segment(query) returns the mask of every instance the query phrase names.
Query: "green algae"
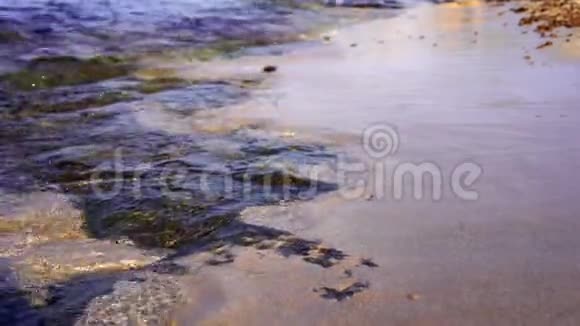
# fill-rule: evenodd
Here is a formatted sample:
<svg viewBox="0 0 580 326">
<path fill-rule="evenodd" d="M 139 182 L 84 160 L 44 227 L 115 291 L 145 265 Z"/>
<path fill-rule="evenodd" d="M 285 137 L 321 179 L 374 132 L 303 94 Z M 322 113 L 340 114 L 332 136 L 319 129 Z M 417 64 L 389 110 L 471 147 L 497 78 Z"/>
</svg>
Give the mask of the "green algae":
<svg viewBox="0 0 580 326">
<path fill-rule="evenodd" d="M 17 89 L 27 91 L 65 86 L 70 86 L 93 83 L 127 75 L 131 70 L 131 65 L 122 59 L 108 56 L 99 56 L 88 59 L 80 59 L 75 57 L 63 56 L 58 57 L 45 57 L 34 59 L 23 70 L 2 76 L 0 78 L 10 86 Z"/>
<path fill-rule="evenodd" d="M 163 78 L 158 78 L 144 81 L 137 87 L 137 91 L 144 94 L 151 94 L 160 92 L 185 86 L 192 83 L 183 79 L 174 77 L 161 77 Z"/>
</svg>

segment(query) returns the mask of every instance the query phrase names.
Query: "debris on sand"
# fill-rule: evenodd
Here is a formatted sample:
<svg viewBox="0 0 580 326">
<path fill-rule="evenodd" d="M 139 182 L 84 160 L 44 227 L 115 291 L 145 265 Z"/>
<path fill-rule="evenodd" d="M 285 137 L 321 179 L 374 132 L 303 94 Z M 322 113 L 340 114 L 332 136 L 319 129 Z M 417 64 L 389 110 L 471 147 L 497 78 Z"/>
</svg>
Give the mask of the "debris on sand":
<svg viewBox="0 0 580 326">
<path fill-rule="evenodd" d="M 554 45 L 552 41 L 547 41 L 543 43 L 538 46 L 537 45 L 537 49 L 542 49 L 546 47 Z"/>
<path fill-rule="evenodd" d="M 537 24 L 536 31 L 544 36 L 555 29 L 561 27 L 571 28 L 574 27 L 580 27 L 580 4 L 578 1 L 570 0 L 547 0 L 543 1 L 524 2 L 523 5 L 524 6 L 511 10 L 516 13 L 525 13 L 524 17 L 520 19 L 519 26 Z"/>
<path fill-rule="evenodd" d="M 356 282 L 348 286 L 340 289 L 326 287 L 322 287 L 319 289 L 315 289 L 314 292 L 322 292 L 321 297 L 327 299 L 332 299 L 340 302 L 344 300 L 352 297 L 356 294 L 368 289 L 370 285 L 369 282 Z"/>
<path fill-rule="evenodd" d="M 365 266 L 372 268 L 375 268 L 380 266 L 374 262 L 374 261 L 369 258 L 362 258 L 360 261 L 360 265 Z"/>
<path fill-rule="evenodd" d="M 213 251 L 213 257 L 212 257 L 207 260 L 206 259 L 206 264 L 212 266 L 217 266 L 227 264 L 234 262 L 235 258 L 235 255 L 229 251 L 229 250 L 224 247 L 220 247 L 214 250 Z"/>
<path fill-rule="evenodd" d="M 332 248 L 318 247 L 313 250 L 308 257 L 304 257 L 303 260 L 309 263 L 316 264 L 324 268 L 328 268 L 333 266 L 339 261 L 343 260 L 346 256 L 342 251 Z"/>
<path fill-rule="evenodd" d="M 522 6 L 522 7 L 515 8 L 511 9 L 512 12 L 517 13 L 522 13 L 528 11 L 528 8 Z"/>
<path fill-rule="evenodd" d="M 347 257 L 345 253 L 340 250 L 321 246 L 318 242 L 305 240 L 297 238 L 290 238 L 286 239 L 282 238 L 277 248 L 278 252 L 285 256 L 298 255 L 303 256 L 303 260 L 309 263 L 318 265 L 324 268 L 328 268 L 333 266 Z"/>
</svg>

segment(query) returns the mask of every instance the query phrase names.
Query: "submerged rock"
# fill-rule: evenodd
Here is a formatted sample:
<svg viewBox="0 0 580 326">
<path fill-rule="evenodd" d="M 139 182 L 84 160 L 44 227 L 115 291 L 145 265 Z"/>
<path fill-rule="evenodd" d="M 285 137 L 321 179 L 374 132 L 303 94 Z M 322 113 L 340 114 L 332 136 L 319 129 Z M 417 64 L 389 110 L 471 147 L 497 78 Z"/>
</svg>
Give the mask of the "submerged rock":
<svg viewBox="0 0 580 326">
<path fill-rule="evenodd" d="M 85 239 L 87 236 L 82 212 L 74 207 L 65 197 L 60 194 L 44 193 L 35 193 L 29 195 L 22 199 L 23 206 L 7 216 L 0 216 L 0 238 L 5 237 L 11 237 L 13 240 L 10 247 L 4 247 L 0 249 L 0 255 L 5 256 L 10 256 L 18 251 L 11 250 L 16 247 L 25 248 L 51 242 Z"/>
</svg>

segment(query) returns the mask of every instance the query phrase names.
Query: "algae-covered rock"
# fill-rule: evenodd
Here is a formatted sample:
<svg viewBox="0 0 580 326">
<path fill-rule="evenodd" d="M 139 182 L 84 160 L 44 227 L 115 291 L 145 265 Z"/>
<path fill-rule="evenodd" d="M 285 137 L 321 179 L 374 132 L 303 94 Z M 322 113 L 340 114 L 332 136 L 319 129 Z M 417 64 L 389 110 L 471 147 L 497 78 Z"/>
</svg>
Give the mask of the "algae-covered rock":
<svg viewBox="0 0 580 326">
<path fill-rule="evenodd" d="M 19 117 L 30 116 L 34 116 L 39 114 L 52 113 L 59 113 L 70 112 L 85 109 L 105 106 L 120 102 L 130 101 L 136 98 L 131 95 L 131 94 L 119 91 L 109 91 L 98 94 L 93 94 L 88 96 L 71 99 L 52 97 L 43 99 L 28 99 L 16 104 L 15 112 Z"/>
<path fill-rule="evenodd" d="M 106 56 L 100 56 L 85 60 L 74 57 L 60 56 L 62 57 L 45 57 L 34 59 L 21 71 L 2 76 L 1 79 L 8 83 L 11 87 L 22 90 L 31 90 L 93 83 L 126 75 L 130 72 L 131 68 L 130 64 L 123 60 L 118 58 Z"/>
<path fill-rule="evenodd" d="M 7 43 L 11 43 L 20 42 L 25 40 L 24 36 L 18 32 L 13 30 L 0 30 L 0 44 Z"/>
</svg>

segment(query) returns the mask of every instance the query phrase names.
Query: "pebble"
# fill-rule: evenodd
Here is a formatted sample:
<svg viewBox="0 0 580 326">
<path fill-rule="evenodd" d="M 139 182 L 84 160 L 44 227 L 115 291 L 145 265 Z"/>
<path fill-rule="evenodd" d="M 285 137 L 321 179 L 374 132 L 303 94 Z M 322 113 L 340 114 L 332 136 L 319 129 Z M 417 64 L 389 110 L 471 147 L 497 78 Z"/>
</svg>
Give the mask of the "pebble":
<svg viewBox="0 0 580 326">
<path fill-rule="evenodd" d="M 278 68 L 276 66 L 272 65 L 268 65 L 263 68 L 263 72 L 267 73 L 271 73 L 276 72 Z"/>
</svg>

